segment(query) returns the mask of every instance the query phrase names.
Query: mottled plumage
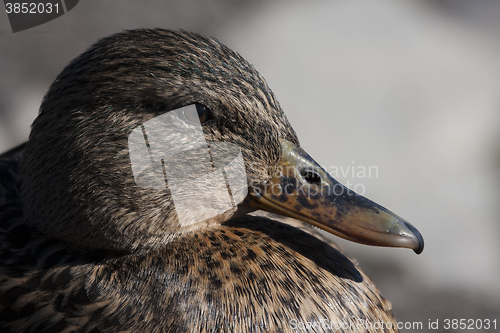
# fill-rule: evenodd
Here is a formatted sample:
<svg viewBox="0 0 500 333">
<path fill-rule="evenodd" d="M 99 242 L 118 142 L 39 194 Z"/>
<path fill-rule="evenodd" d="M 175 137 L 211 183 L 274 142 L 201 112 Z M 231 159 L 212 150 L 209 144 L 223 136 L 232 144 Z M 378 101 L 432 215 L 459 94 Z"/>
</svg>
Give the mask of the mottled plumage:
<svg viewBox="0 0 500 333">
<path fill-rule="evenodd" d="M 189 104 L 200 103 L 211 109 L 214 119 L 203 128 L 208 140 L 235 143 L 242 149 L 249 184 L 266 183 L 276 171 L 282 157 L 281 138 L 298 146 L 298 140 L 273 94 L 260 74 L 240 56 L 214 40 L 190 33 L 161 30 L 134 30 L 111 36 L 100 41 L 66 67 L 53 84 L 43 101 L 27 145 L 0 158 L 0 322 L 2 332 L 278 332 L 302 331 L 300 324 L 316 323 L 310 331 L 329 331 L 328 325 L 347 324 L 341 331 L 364 331 L 367 326 L 351 326 L 360 320 L 378 325 L 365 331 L 394 331 L 380 328 L 381 322 L 394 324 L 389 304 L 357 266 L 332 245 L 292 226 L 263 217 L 242 215 L 252 210 L 246 202 L 231 211 L 194 226 L 182 227 L 176 224 L 169 190 L 156 191 L 140 188 L 134 182 L 128 157 L 127 138 L 133 128 L 157 115 Z"/>
</svg>

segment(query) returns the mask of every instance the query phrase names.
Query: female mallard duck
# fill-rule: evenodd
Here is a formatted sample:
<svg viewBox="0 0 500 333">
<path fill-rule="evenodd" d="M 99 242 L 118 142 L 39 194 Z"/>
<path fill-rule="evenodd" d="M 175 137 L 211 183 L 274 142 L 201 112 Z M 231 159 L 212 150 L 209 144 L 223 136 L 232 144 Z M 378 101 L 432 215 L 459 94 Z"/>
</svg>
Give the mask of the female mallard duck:
<svg viewBox="0 0 500 333">
<path fill-rule="evenodd" d="M 342 187 L 300 148 L 298 139 L 265 80 L 246 60 L 218 42 L 196 34 L 159 30 L 129 30 L 103 39 L 73 61 L 59 75 L 44 98 L 26 146 L 3 155 L 0 170 L 0 322 L 4 332 L 251 332 L 328 331 L 338 328 L 344 331 L 397 331 L 388 303 L 358 267 L 337 249 L 303 231 L 267 218 L 244 214 L 260 209 L 296 218 L 344 238 L 365 244 L 410 248 L 420 254 L 424 240 L 415 228 L 384 208 Z M 229 198 L 229 206 L 219 205 L 214 199 Z"/>
</svg>

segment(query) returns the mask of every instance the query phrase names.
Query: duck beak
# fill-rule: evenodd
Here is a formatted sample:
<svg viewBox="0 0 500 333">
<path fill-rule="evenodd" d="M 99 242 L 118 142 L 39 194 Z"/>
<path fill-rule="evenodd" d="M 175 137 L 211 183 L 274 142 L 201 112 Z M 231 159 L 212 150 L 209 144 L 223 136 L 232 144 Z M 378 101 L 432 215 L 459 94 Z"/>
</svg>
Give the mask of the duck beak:
<svg viewBox="0 0 500 333">
<path fill-rule="evenodd" d="M 419 255 L 423 250 L 424 241 L 419 231 L 403 219 L 381 206 L 350 190 L 338 182 L 314 161 L 305 151 L 288 141 L 281 139 L 282 151 L 282 158 L 278 170 L 271 180 L 263 184 L 251 186 L 245 203 L 253 208 L 260 209 L 301 220 L 345 239 L 364 244 L 378 246 L 411 248 Z"/>
</svg>

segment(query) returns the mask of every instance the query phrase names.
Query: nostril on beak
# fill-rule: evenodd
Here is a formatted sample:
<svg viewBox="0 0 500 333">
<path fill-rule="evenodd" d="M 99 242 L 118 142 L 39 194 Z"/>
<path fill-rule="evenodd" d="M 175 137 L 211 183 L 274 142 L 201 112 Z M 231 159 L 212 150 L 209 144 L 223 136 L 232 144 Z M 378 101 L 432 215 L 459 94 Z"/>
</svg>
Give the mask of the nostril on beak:
<svg viewBox="0 0 500 333">
<path fill-rule="evenodd" d="M 300 173 L 304 180 L 311 184 L 320 184 L 322 179 L 320 175 L 315 171 L 310 169 L 302 169 L 300 172 Z"/>
</svg>

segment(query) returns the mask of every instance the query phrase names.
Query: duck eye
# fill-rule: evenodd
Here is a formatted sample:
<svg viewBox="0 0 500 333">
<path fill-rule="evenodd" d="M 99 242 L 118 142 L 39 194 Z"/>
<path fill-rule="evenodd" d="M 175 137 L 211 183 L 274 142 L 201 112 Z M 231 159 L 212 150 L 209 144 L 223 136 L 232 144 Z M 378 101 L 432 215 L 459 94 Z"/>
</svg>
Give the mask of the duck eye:
<svg viewBox="0 0 500 333">
<path fill-rule="evenodd" d="M 190 122 L 195 124 L 199 123 L 203 124 L 209 120 L 212 119 L 212 114 L 210 110 L 206 107 L 202 105 L 195 103 L 196 110 L 193 108 L 188 108 L 184 111 L 184 115 L 186 119 Z"/>
</svg>

